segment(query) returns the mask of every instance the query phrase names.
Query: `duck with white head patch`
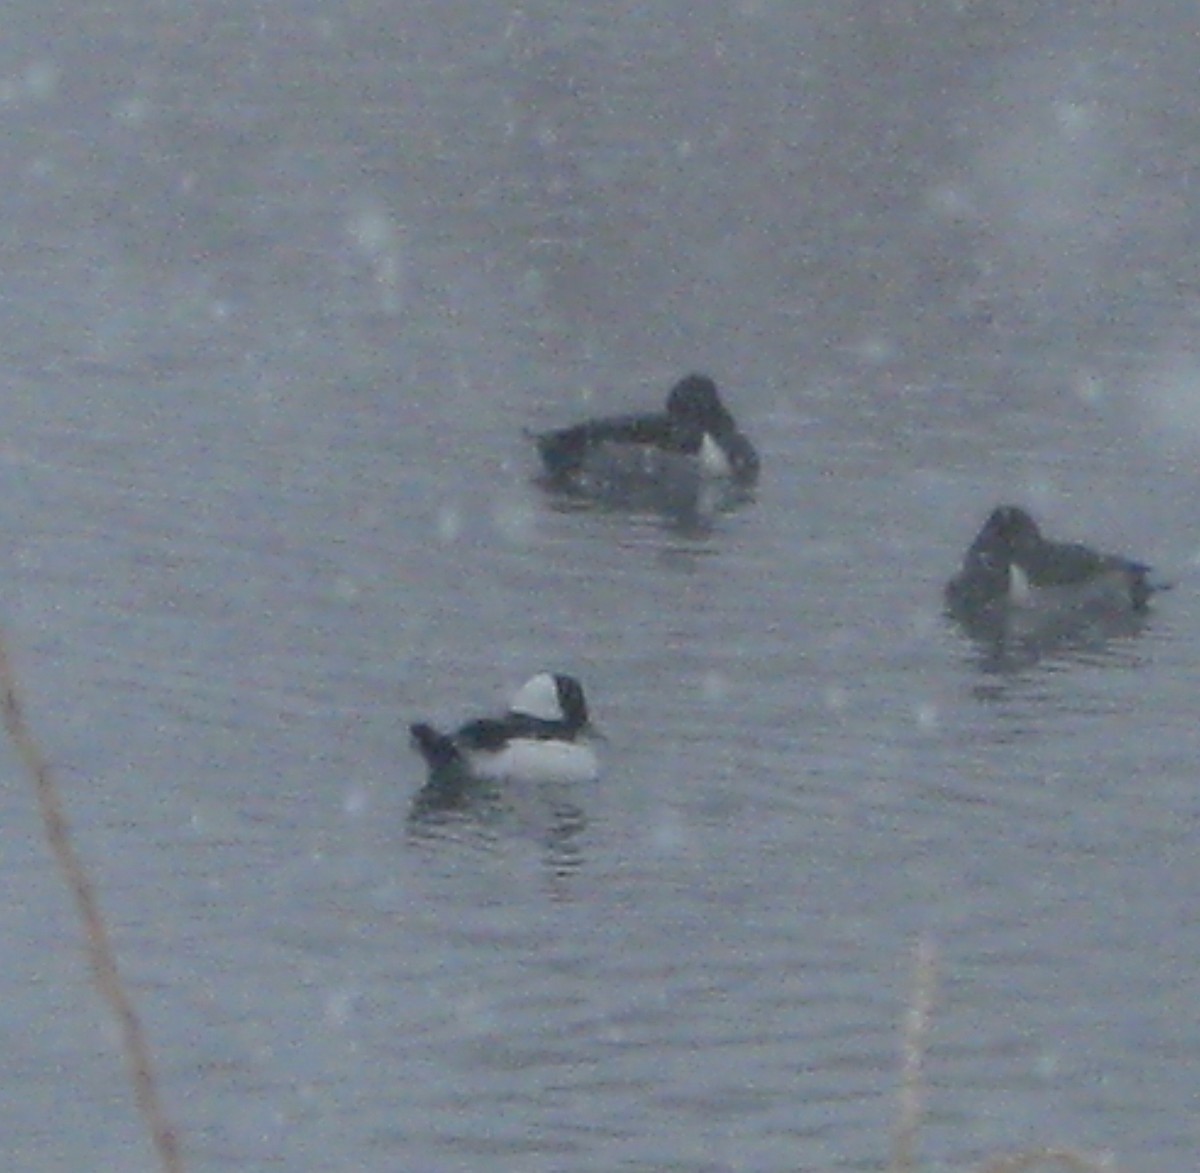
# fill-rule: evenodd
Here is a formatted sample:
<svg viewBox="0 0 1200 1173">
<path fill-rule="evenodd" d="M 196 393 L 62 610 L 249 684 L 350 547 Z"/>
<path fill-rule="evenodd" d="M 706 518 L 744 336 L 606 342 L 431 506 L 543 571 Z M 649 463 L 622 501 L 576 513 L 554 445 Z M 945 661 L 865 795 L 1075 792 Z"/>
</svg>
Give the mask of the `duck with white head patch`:
<svg viewBox="0 0 1200 1173">
<path fill-rule="evenodd" d="M 992 511 L 968 550 L 959 573 L 946 585 L 945 596 L 949 613 L 966 624 L 1006 620 L 1019 612 L 1055 620 L 1060 624 L 1073 617 L 1081 621 L 1145 614 L 1154 591 L 1165 589 L 1168 584 L 1152 581 L 1150 566 L 1122 556 L 1101 552 L 1081 544 L 1047 540 L 1030 514 L 1019 506 L 1001 505 Z"/>
<path fill-rule="evenodd" d="M 588 782 L 598 775 L 598 761 L 591 743 L 593 734 L 583 690 L 578 680 L 569 675 L 544 672 L 533 677 L 514 694 L 504 715 L 472 719 L 452 733 L 443 733 L 422 722 L 410 726 L 413 744 L 427 762 L 431 786 L 466 787 L 476 783 L 529 782 Z"/>
<path fill-rule="evenodd" d="M 758 454 L 722 401 L 714 381 L 706 375 L 692 374 L 679 381 L 669 392 L 664 412 L 621 415 L 590 420 L 567 428 L 533 434 L 544 470 L 542 480 L 546 487 L 565 494 L 618 504 L 676 504 L 717 485 L 747 491 L 756 483 L 760 470 Z"/>
</svg>

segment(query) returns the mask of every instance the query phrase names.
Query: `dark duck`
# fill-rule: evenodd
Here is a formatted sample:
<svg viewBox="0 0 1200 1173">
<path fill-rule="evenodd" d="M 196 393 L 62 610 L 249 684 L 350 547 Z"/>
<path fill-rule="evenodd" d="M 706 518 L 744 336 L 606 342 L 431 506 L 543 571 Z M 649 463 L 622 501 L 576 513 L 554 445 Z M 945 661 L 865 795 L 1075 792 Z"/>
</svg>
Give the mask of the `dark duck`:
<svg viewBox="0 0 1200 1173">
<path fill-rule="evenodd" d="M 1051 622 L 1060 627 L 1066 623 L 1145 615 L 1153 594 L 1168 585 L 1154 580 L 1150 566 L 1123 556 L 1102 552 L 1082 544 L 1047 540 L 1030 514 L 1016 505 L 1001 505 L 992 511 L 967 551 L 961 569 L 944 588 L 948 613 L 968 626 L 1008 625 L 1014 619 Z"/>
<path fill-rule="evenodd" d="M 551 490 L 573 496 L 620 504 L 670 505 L 709 490 L 747 493 L 758 481 L 759 457 L 751 441 L 741 432 L 710 377 L 694 373 L 680 380 L 669 392 L 664 412 L 636 413 L 593 419 L 566 428 L 533 434 L 543 468 L 542 483 Z"/>
</svg>

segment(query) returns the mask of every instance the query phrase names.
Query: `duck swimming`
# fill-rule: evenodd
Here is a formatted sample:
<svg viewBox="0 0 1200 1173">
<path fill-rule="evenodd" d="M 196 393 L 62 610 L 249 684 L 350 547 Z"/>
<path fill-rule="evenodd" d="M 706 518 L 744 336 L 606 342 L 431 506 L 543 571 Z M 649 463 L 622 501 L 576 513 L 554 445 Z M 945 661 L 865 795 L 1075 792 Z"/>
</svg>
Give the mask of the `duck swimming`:
<svg viewBox="0 0 1200 1173">
<path fill-rule="evenodd" d="M 692 374 L 680 380 L 669 392 L 664 412 L 605 417 L 533 435 L 543 467 L 543 485 L 560 493 L 616 503 L 651 504 L 660 496 L 667 503 L 715 484 L 747 490 L 758 481 L 759 455 L 723 403 L 714 381 L 706 375 Z"/>
<path fill-rule="evenodd" d="M 965 624 L 1004 622 L 1015 615 L 1039 616 L 1061 622 L 1073 617 L 1086 621 L 1107 616 L 1119 617 L 1146 614 L 1152 594 L 1168 585 L 1152 581 L 1150 566 L 1123 556 L 1100 552 L 1082 544 L 1056 542 L 1045 538 L 1029 512 L 1015 505 L 1001 505 L 992 511 L 966 553 L 960 572 L 944 588 L 947 611 Z"/>
<path fill-rule="evenodd" d="M 413 745 L 423 757 L 429 770 L 429 787 L 468 790 L 472 785 L 515 781 L 538 782 L 587 782 L 598 775 L 598 761 L 589 739 L 592 732 L 582 686 L 573 676 L 544 672 L 533 677 L 514 694 L 504 715 L 472 719 L 452 733 L 444 733 L 423 722 L 410 726 Z"/>
</svg>

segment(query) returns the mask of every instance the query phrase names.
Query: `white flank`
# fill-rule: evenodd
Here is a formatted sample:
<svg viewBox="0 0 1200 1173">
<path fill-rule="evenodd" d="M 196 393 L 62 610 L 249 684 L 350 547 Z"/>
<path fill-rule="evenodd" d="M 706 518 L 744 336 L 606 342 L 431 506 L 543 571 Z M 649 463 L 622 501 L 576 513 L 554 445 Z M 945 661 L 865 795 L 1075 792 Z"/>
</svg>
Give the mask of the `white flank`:
<svg viewBox="0 0 1200 1173">
<path fill-rule="evenodd" d="M 509 708 L 511 712 L 547 721 L 560 721 L 564 719 L 554 678 L 549 673 L 541 673 L 531 679 L 516 692 L 510 702 Z"/>
<path fill-rule="evenodd" d="M 725 452 L 709 432 L 705 432 L 703 438 L 700 450 L 700 466 L 704 475 L 714 477 L 727 477 L 731 475 L 732 469 L 730 462 Z"/>
<path fill-rule="evenodd" d="M 598 761 L 592 748 L 587 744 L 553 740 L 515 739 L 497 752 L 476 752 L 470 755 L 471 772 L 481 780 L 497 782 L 547 782 L 578 783 L 594 781 L 598 774 Z"/>
<path fill-rule="evenodd" d="M 1033 590 L 1028 577 L 1022 569 L 1016 564 L 1012 562 L 1009 569 L 1009 593 L 1010 601 L 1016 604 L 1026 604 L 1031 601 Z"/>
</svg>

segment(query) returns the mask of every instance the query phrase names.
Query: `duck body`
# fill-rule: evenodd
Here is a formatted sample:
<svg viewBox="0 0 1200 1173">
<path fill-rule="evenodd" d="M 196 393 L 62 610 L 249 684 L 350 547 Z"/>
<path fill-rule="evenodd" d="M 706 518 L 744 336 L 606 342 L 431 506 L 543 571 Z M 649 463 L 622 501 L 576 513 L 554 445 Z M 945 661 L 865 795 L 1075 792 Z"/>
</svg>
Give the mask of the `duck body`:
<svg viewBox="0 0 1200 1173">
<path fill-rule="evenodd" d="M 543 468 L 542 484 L 564 494 L 617 504 L 654 504 L 657 499 L 668 506 L 723 487 L 749 490 L 757 482 L 760 461 L 753 445 L 738 428 L 710 377 L 690 374 L 671 389 L 664 412 L 627 414 L 590 420 L 568 427 L 533 435 Z"/>
<path fill-rule="evenodd" d="M 449 800 L 467 800 L 472 793 L 506 782 L 588 782 L 598 776 L 598 761 L 590 740 L 591 728 L 582 687 L 574 677 L 542 672 L 526 683 L 513 697 L 508 711 L 500 716 L 472 719 L 452 733 L 441 732 L 425 722 L 411 725 L 412 742 L 429 769 L 427 788 Z"/>
<path fill-rule="evenodd" d="M 968 625 L 1007 626 L 1034 632 L 1040 624 L 1059 627 L 1101 619 L 1145 615 L 1153 594 L 1167 585 L 1153 581 L 1151 566 L 1122 556 L 1097 551 L 1083 544 L 1055 542 L 1045 538 L 1033 518 L 1021 507 L 1005 505 L 994 508 L 966 553 L 961 570 L 946 586 L 945 597 L 948 613 Z"/>
</svg>

